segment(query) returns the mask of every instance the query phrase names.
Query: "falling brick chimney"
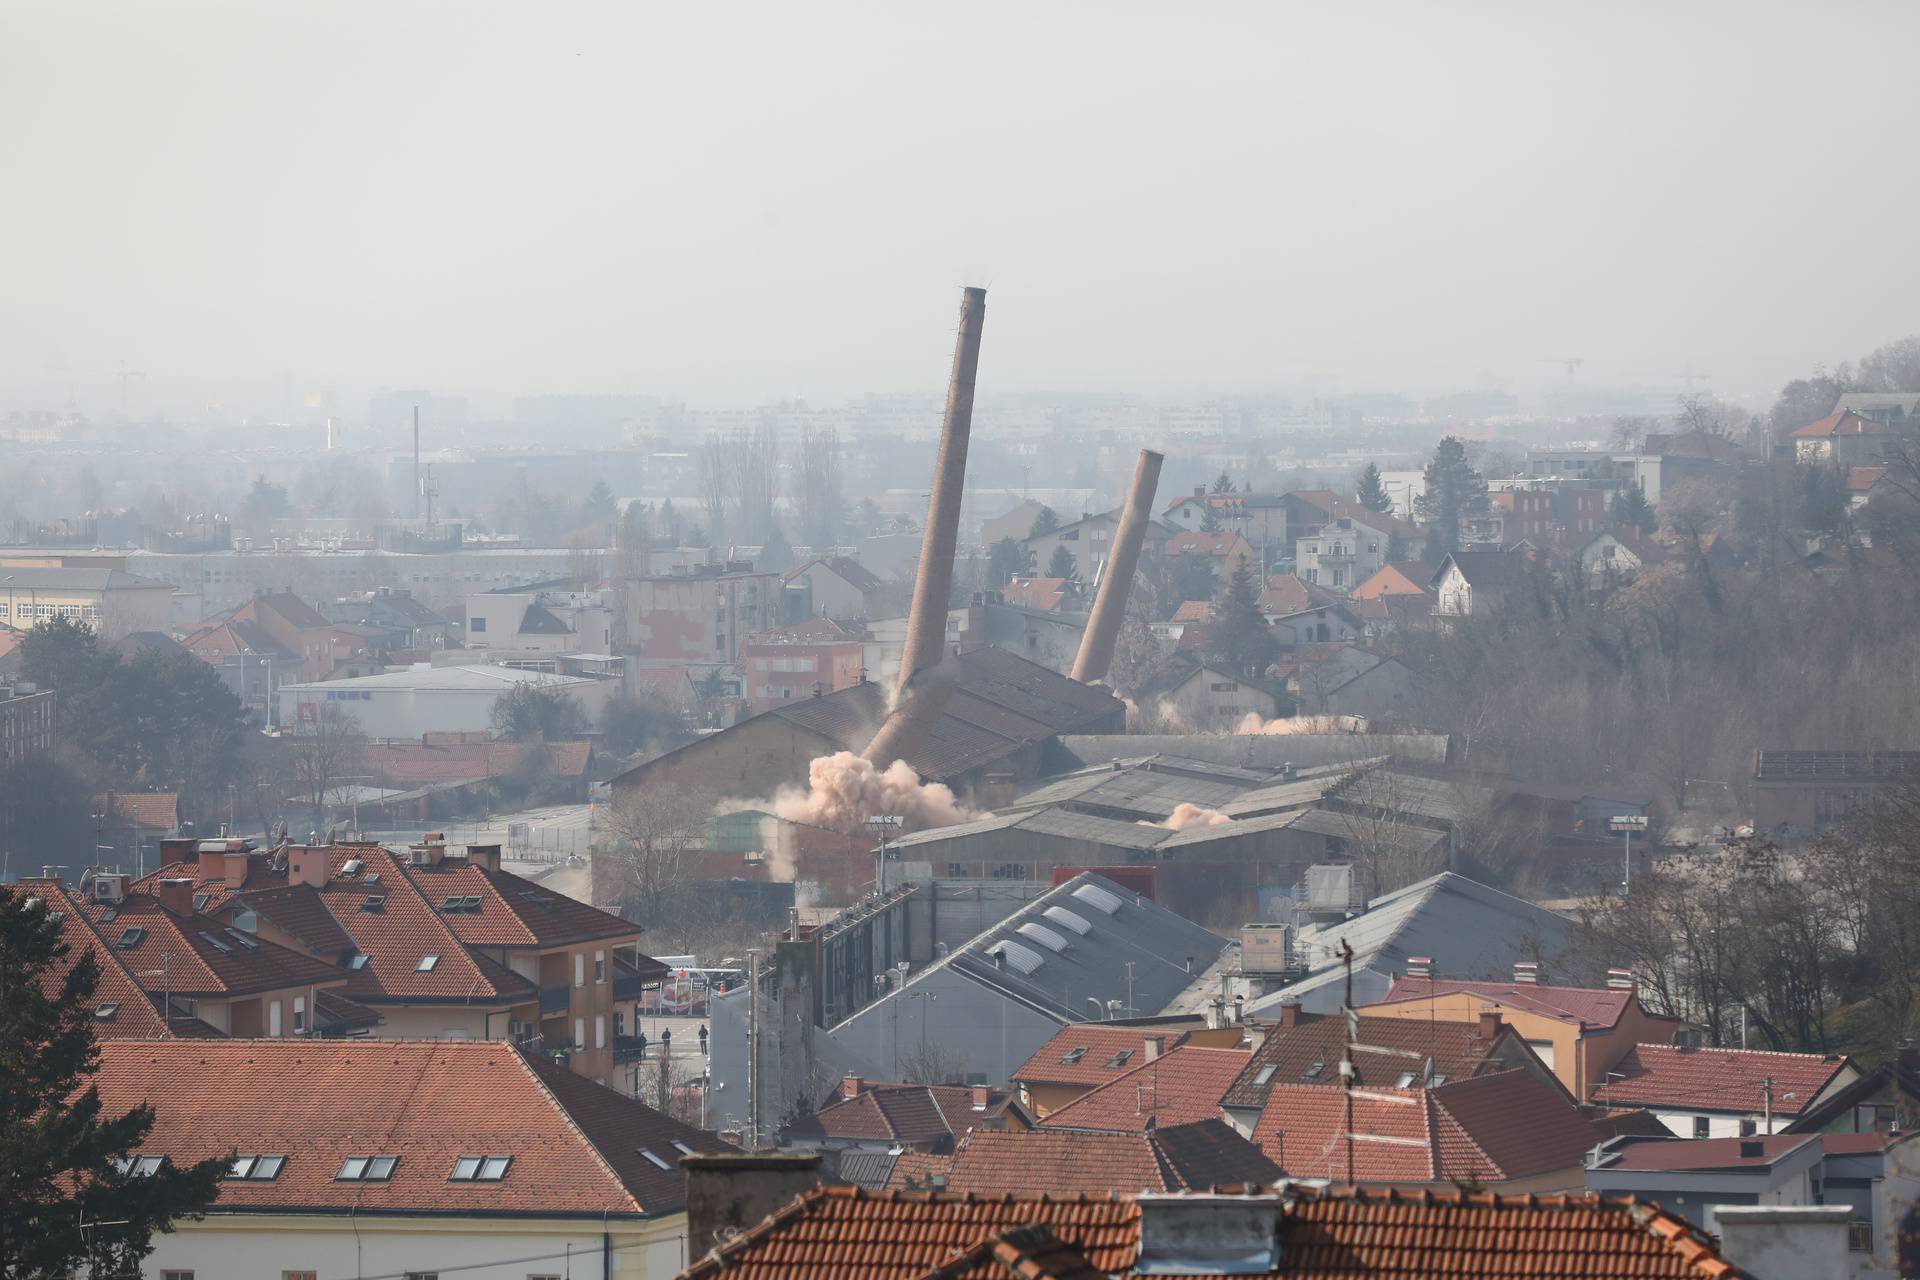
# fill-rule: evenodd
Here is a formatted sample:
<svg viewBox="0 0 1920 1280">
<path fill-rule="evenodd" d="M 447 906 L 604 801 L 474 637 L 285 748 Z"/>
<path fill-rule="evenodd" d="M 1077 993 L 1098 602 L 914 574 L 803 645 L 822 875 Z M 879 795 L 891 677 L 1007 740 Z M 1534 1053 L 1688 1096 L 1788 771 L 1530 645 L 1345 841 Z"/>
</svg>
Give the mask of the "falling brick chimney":
<svg viewBox="0 0 1920 1280">
<path fill-rule="evenodd" d="M 155 895 L 164 909 L 177 916 L 186 917 L 192 915 L 192 902 L 194 894 L 194 880 L 184 877 L 166 877 L 158 881 Z"/>
<path fill-rule="evenodd" d="M 968 287 L 964 291 L 956 347 L 899 675 L 897 695 L 904 695 L 914 675 L 939 664 L 943 657 L 967 461 L 975 387 L 984 318 L 985 289 Z"/>
<path fill-rule="evenodd" d="M 863 756 L 878 769 L 885 769 L 894 762 L 913 753 L 932 731 L 946 711 L 955 691 L 955 684 L 937 671 L 925 676 L 904 693 L 899 705 L 887 718 L 863 752 Z"/>
<path fill-rule="evenodd" d="M 1155 451 L 1141 451 L 1071 675 L 1073 679 L 1085 682 L 1104 680 L 1109 672 L 1117 636 L 1124 621 L 1126 605 L 1151 517 L 1163 456 Z"/>
</svg>

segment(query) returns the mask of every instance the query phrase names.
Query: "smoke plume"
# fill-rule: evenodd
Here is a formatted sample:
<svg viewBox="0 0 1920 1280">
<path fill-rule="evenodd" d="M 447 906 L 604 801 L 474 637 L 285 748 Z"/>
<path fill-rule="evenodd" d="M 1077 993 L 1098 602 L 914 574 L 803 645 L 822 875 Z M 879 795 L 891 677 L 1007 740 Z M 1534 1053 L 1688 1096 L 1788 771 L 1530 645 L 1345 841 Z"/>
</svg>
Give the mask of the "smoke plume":
<svg viewBox="0 0 1920 1280">
<path fill-rule="evenodd" d="M 1243 717 L 1234 730 L 1235 735 L 1257 735 L 1282 736 L 1316 734 L 1365 733 L 1367 726 L 1364 718 L 1350 715 L 1307 715 L 1263 720 L 1257 713 L 1249 712 Z"/>
<path fill-rule="evenodd" d="M 1163 822 L 1148 825 L 1162 826 L 1175 831 L 1216 826 L 1231 823 L 1234 819 L 1217 810 L 1196 805 L 1189 802 L 1180 802 Z"/>
<path fill-rule="evenodd" d="M 925 783 L 911 767 L 899 759 L 881 770 L 853 752 L 841 751 L 811 761 L 806 791 L 784 790 L 774 801 L 774 812 L 783 819 L 848 832 L 858 831 L 865 820 L 873 816 L 900 815 L 904 831 L 920 830 L 963 822 L 972 818 L 945 784 Z"/>
</svg>

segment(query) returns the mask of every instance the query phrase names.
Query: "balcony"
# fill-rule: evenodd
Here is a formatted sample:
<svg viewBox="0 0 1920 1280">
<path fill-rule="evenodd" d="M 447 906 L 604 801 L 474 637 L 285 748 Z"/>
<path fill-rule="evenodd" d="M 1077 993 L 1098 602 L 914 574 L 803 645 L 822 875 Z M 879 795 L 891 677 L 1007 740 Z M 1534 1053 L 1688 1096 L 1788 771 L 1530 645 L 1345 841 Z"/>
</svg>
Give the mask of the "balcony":
<svg viewBox="0 0 1920 1280">
<path fill-rule="evenodd" d="M 570 1008 L 570 988 L 563 985 L 541 988 L 539 998 L 539 1011 L 542 1016 L 565 1014 Z"/>
</svg>

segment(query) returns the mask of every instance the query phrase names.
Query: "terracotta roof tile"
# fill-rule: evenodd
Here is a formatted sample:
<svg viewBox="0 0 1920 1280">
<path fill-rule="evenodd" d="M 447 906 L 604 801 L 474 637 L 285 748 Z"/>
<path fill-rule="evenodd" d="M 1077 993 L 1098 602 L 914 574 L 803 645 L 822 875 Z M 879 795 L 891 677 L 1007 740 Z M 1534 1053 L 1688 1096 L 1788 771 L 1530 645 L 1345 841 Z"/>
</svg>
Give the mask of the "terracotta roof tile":
<svg viewBox="0 0 1920 1280">
<path fill-rule="evenodd" d="M 515 947 L 547 947 L 568 946 L 598 939 L 637 939 L 642 929 L 629 921 L 512 873 L 493 870 L 459 858 L 448 858 L 433 866 L 405 866 L 405 872 L 438 909 L 451 897 L 477 897 L 481 900 L 474 908 L 445 914 L 446 922 L 461 940 L 473 945 Z"/>
<path fill-rule="evenodd" d="M 170 832 L 178 826 L 177 794 L 173 792 L 116 792 L 94 795 L 89 802 L 95 812 L 108 812 L 110 822 L 151 830 Z"/>
<path fill-rule="evenodd" d="M 792 1137 L 806 1139 L 832 1139 L 897 1142 L 914 1145 L 944 1144 L 990 1118 L 1003 1114 L 1011 1099 L 1005 1091 L 989 1090 L 986 1110 L 976 1112 L 972 1106 L 973 1089 L 969 1086 L 930 1086 L 914 1084 L 877 1082 L 865 1084 L 855 1097 L 840 1097 L 787 1128 Z"/>
<path fill-rule="evenodd" d="M 97 934 L 115 947 L 126 966 L 152 995 L 167 990 L 180 997 L 232 996 L 316 985 L 338 985 L 344 976 L 331 965 L 252 935 L 233 936 L 225 920 L 203 914 L 175 915 L 150 894 L 130 893 L 118 905 L 84 901 L 74 894 L 68 900 L 87 917 Z M 119 943 L 131 928 L 145 931 L 134 945 L 124 948 Z"/>
<path fill-rule="evenodd" d="M 1046 1127 L 1119 1131 L 1144 1129 L 1149 1123 L 1161 1126 L 1181 1125 L 1218 1116 L 1222 1096 L 1248 1062 L 1250 1051 L 1230 1048 L 1208 1048 L 1185 1043 L 1148 1062 L 1135 1055 L 1135 1067 L 1048 1114 L 1041 1123 Z"/>
<path fill-rule="evenodd" d="M 1139 1028 L 1077 1022 L 1059 1030 L 1010 1076 L 1014 1082 L 1030 1083 L 1099 1085 L 1133 1069 L 1143 1052 L 1145 1036 L 1156 1033 Z M 1186 1041 L 1186 1032 L 1166 1033 L 1165 1045 L 1169 1050 Z M 1129 1054 L 1126 1061 L 1114 1066 L 1114 1054 L 1125 1051 Z"/>
<path fill-rule="evenodd" d="M 1353 1280 L 1395 1276 L 1425 1280 L 1476 1280 L 1493 1274 L 1516 1280 L 1630 1276 L 1645 1280 L 1733 1280 L 1742 1275 L 1692 1226 L 1651 1204 L 1592 1194 L 1501 1196 L 1484 1193 L 1387 1191 L 1290 1185 L 1278 1189 L 1282 1274 L 1295 1280 Z M 1078 1257 L 1093 1274 L 1128 1274 L 1139 1256 L 1139 1208 L 1125 1197 L 980 1197 L 945 1194 L 874 1193 L 835 1186 L 810 1193 L 689 1267 L 687 1277 L 724 1276 L 731 1280 L 929 1280 L 934 1277 L 1080 1275 Z"/>
<path fill-rule="evenodd" d="M 1200 1122 L 1138 1132 L 1102 1132 L 1067 1130 L 983 1130 L 970 1134 L 944 1162 L 917 1170 L 917 1181 L 924 1190 L 930 1175 L 943 1177 L 943 1190 L 965 1194 L 1002 1194 L 1097 1195 L 1114 1192 L 1205 1190 L 1218 1186 L 1266 1182 L 1281 1176 L 1281 1169 L 1252 1143 L 1215 1117 Z"/>
<path fill-rule="evenodd" d="M 1360 1016 L 1358 1044 L 1393 1051 L 1389 1053 L 1358 1052 L 1355 1057 L 1356 1081 L 1367 1086 L 1392 1086 L 1408 1072 L 1424 1072 L 1430 1061 L 1432 1075 L 1457 1081 L 1488 1069 L 1499 1041 L 1482 1036 L 1478 1024 L 1364 1016 Z M 1220 1101 L 1228 1107 L 1257 1108 L 1263 1106 L 1269 1089 L 1277 1083 L 1328 1083 L 1337 1081 L 1337 1067 L 1346 1043 L 1346 1020 L 1340 1016 L 1301 1015 L 1296 1025 L 1274 1025 Z"/>
<path fill-rule="evenodd" d="M 1484 997 L 1494 1006 L 1502 1006 L 1595 1028 L 1612 1028 L 1635 998 L 1632 990 L 1624 989 L 1575 987 L 1401 976 L 1395 978 L 1382 1004 L 1424 999 L 1434 995 L 1466 993 Z"/>
<path fill-rule="evenodd" d="M 226 1211 L 405 1211 L 627 1216 L 672 1211 L 684 1204 L 684 1178 L 677 1168 L 661 1170 L 637 1152 L 644 1145 L 672 1166 L 679 1159 L 675 1141 L 701 1152 L 727 1151 L 719 1141 L 568 1071 L 532 1062 L 499 1042 L 352 1040 L 107 1042 L 95 1081 L 110 1112 L 148 1101 L 156 1108 L 156 1126 L 139 1149 L 183 1164 L 226 1152 L 285 1155 L 286 1161 L 277 1179 L 222 1182 L 218 1205 Z M 344 1158 L 380 1154 L 399 1157 L 388 1182 L 336 1180 Z M 450 1180 L 457 1158 L 488 1155 L 512 1157 L 504 1177 L 491 1183 Z"/>
<path fill-rule="evenodd" d="M 1891 433 L 1892 429 L 1888 424 L 1857 414 L 1850 410 L 1841 410 L 1791 432 L 1793 438 L 1811 439 Z"/>
<path fill-rule="evenodd" d="M 50 997 L 57 994 L 73 966 L 87 953 L 94 955 L 99 971 L 91 1006 L 96 1012 L 95 1034 L 102 1039 L 159 1037 L 165 1030 L 158 1009 L 116 951 L 101 938 L 61 881 L 23 880 L 10 887 L 0 887 L 0 894 L 12 893 L 22 898 L 39 898 L 45 910 L 60 912 L 60 943 L 68 949 L 42 976 L 42 988 Z M 98 1017 L 101 1009 L 109 1010 L 106 1019 Z"/>
<path fill-rule="evenodd" d="M 1845 1056 L 1638 1044 L 1614 1068 L 1624 1079 L 1610 1078 L 1593 1090 L 1592 1100 L 1615 1106 L 1681 1107 L 1694 1110 L 1760 1114 L 1766 1107 L 1765 1080 L 1773 1079 L 1773 1112 L 1782 1115 L 1797 1115 L 1853 1063 Z"/>
</svg>

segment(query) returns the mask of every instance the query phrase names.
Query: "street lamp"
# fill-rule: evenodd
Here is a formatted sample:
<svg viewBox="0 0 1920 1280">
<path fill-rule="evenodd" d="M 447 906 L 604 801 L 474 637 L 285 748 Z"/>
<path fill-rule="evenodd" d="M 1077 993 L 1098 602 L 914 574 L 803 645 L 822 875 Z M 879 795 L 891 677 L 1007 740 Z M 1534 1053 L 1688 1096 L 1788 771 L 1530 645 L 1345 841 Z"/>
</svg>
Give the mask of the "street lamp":
<svg viewBox="0 0 1920 1280">
<path fill-rule="evenodd" d="M 888 832 L 903 825 L 902 815 L 876 815 L 865 819 L 864 825 L 877 833 L 879 842 L 876 859 L 875 897 L 885 896 L 885 865 L 889 856 L 887 841 Z"/>
</svg>

